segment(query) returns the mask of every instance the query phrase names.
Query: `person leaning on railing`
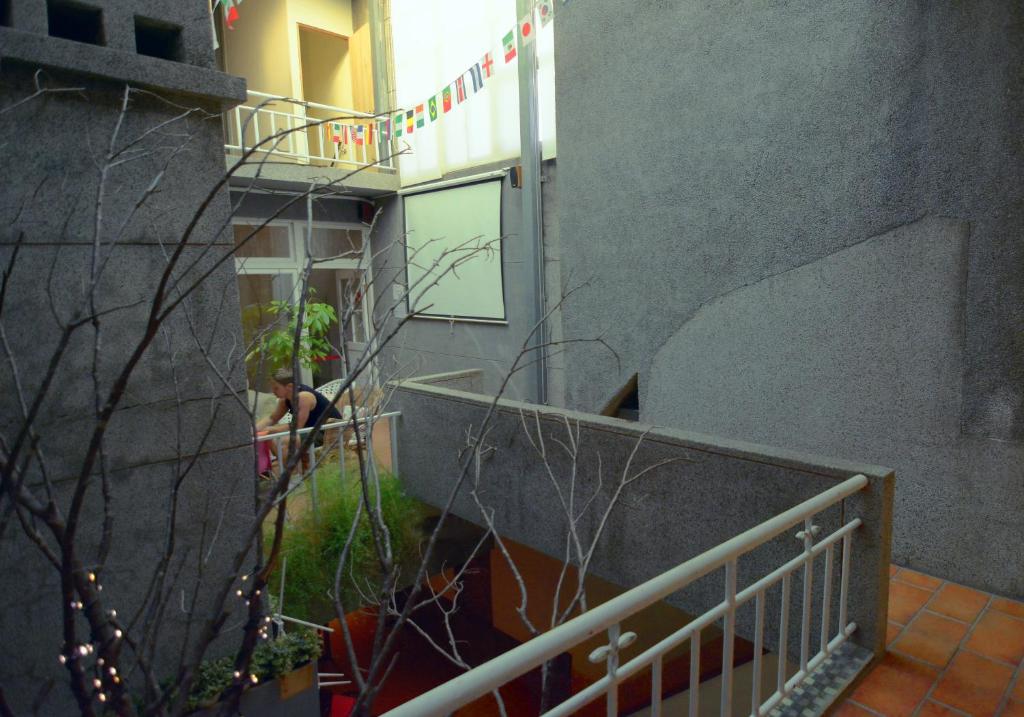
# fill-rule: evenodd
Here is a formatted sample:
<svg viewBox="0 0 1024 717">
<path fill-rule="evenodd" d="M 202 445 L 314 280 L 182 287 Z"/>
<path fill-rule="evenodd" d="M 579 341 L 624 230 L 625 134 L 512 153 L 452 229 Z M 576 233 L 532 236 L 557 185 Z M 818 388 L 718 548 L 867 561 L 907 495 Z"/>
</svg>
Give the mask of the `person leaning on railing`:
<svg viewBox="0 0 1024 717">
<path fill-rule="evenodd" d="M 290 411 L 295 428 L 300 429 L 315 426 L 325 412 L 328 419 L 341 419 L 342 415 L 331 401 L 313 388 L 301 383 L 297 385 L 297 408 L 293 407 L 291 399 L 296 390 L 295 378 L 288 369 L 280 369 L 271 376 L 271 391 L 278 400 L 278 404 L 269 416 L 257 422 L 256 429 L 260 434 L 285 433 L 291 430 L 291 423 L 278 423 Z M 287 457 L 287 448 L 285 444 L 280 445 L 280 455 L 278 455 L 278 441 L 270 441 L 270 449 L 278 457 L 279 465 L 284 465 Z M 323 444 L 323 432 L 316 437 L 315 445 L 319 446 Z M 302 459 L 304 471 L 308 469 L 308 456 L 304 455 Z"/>
</svg>

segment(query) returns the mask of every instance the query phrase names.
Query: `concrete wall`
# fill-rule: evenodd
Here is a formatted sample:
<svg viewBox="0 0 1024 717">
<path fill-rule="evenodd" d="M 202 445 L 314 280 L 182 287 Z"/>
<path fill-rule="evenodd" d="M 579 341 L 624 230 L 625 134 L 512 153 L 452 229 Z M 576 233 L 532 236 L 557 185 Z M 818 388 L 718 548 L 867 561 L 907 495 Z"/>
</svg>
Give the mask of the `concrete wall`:
<svg viewBox="0 0 1024 717">
<path fill-rule="evenodd" d="M 564 309 L 565 331 L 603 333 L 622 363 L 591 347 L 576 347 L 567 357 L 567 405 L 595 411 L 634 373 L 640 373 L 641 420 L 883 463 L 898 471 L 894 559 L 925 571 L 1017 597 L 1024 595 L 1024 567 L 1014 557 L 1024 540 L 1024 471 L 1022 467 L 1024 291 L 1019 269 L 1024 259 L 1022 80 L 1024 6 L 1009 0 L 948 4 L 913 2 L 882 5 L 871 0 L 632 3 L 623 0 L 598 0 L 565 8 L 556 25 L 560 229 L 564 271 L 594 284 Z M 595 52 L 593 38 L 620 32 L 629 28 L 614 52 Z"/>
<path fill-rule="evenodd" d="M 865 524 L 855 532 L 850 589 L 850 619 L 859 625 L 853 640 L 873 652 L 882 652 L 885 634 L 893 476 L 887 469 L 830 460 L 815 456 L 558 409 L 501 400 L 490 424 L 479 485 L 471 478 L 461 487 L 452 509 L 460 518 L 481 524 L 482 518 L 468 491 L 474 484 L 485 507 L 493 509 L 496 532 L 552 557 L 563 560 L 568 528 L 561 502 L 569 493 L 573 467 L 559 443 L 570 444 L 566 425 L 577 431 L 580 451 L 574 491 L 582 544 L 589 545 L 620 478 L 627 469 L 630 476 L 670 459 L 625 488 L 609 516 L 590 567 L 594 575 L 626 588 L 642 583 L 860 472 L 869 478 L 869 487 L 818 515 L 815 520 L 825 535 L 857 516 Z M 431 505 L 444 506 L 455 487 L 468 432 L 481 427 L 493 398 L 439 386 L 407 382 L 396 388 L 392 408 L 402 411 L 398 424 L 399 472 L 410 493 Z M 800 553 L 795 528 L 749 553 L 739 563 L 740 590 Z M 667 600 L 690 614 L 700 614 L 723 601 L 722 571 L 718 569 Z M 554 481 L 530 444 L 522 427 L 523 415 L 536 436 L 536 419 L 542 427 Z M 738 632 L 749 640 L 753 633 L 753 605 L 738 612 Z M 767 591 L 767 615 L 780 613 L 779 587 Z M 777 617 L 767 622 L 766 645 L 777 645 Z M 801 575 L 794 575 L 792 615 L 798 615 Z M 818 560 L 814 589 L 820 595 L 823 560 Z M 813 609 L 812 625 L 821 626 L 820 596 Z M 790 648 L 800 645 L 796 633 L 790 633 Z M 592 499 L 587 512 L 581 507 Z"/>
<path fill-rule="evenodd" d="M 533 326 L 533 273 L 519 233 L 521 218 L 521 196 L 506 177 L 503 181 L 501 205 L 501 229 L 503 236 L 503 265 L 507 324 L 490 324 L 413 318 L 404 325 L 400 333 L 384 351 L 381 362 L 382 376 L 389 378 L 406 378 L 416 375 L 470 368 L 481 368 L 485 375 L 483 386 L 486 391 L 496 392 Z M 375 306 L 379 317 L 396 303 L 395 283 L 405 284 L 404 227 L 403 200 L 397 197 L 381 202 L 382 213 L 371 239 L 376 259 L 374 274 L 379 293 Z M 508 395 L 519 399 L 534 400 L 536 395 L 536 373 L 528 369 L 518 371 L 509 384 Z M 377 329 L 380 336 L 386 335 L 390 328 Z M 406 315 L 402 307 L 398 317 Z"/>
<path fill-rule="evenodd" d="M 0 368 L 0 435 L 7 451 L 23 424 L 22 399 L 31 406 L 56 351 L 62 356 L 36 422 L 39 459 L 31 464 L 26 481 L 39 496 L 44 464 L 57 506 L 66 511 L 95 425 L 94 413 L 144 332 L 152 294 L 166 263 L 166 253 L 224 170 L 219 110 L 244 98 L 244 83 L 212 70 L 213 54 L 206 4 L 200 0 L 133 3 L 117 0 L 93 0 L 103 10 L 105 46 L 48 37 L 45 2 L 13 0 L 14 28 L 0 28 L 0 132 L 6 139 L 0 146 L 0 263 L 6 268 L 0 318 L 4 338 Z M 175 552 L 161 595 L 168 597 L 164 632 L 155 644 L 157 679 L 170 675 L 183 637 L 212 615 L 208 589 L 224 576 L 226 558 L 234 554 L 253 499 L 251 432 L 233 394 L 246 388 L 238 357 L 240 334 L 235 276 L 230 262 L 215 270 L 214 260 L 230 248 L 230 234 L 221 231 L 229 207 L 226 192 L 216 195 L 184 253 L 184 264 L 195 268 L 176 272 L 184 287 L 208 269 L 213 272 L 189 301 L 168 320 L 133 372 L 122 403 L 109 422 L 102 461 L 90 479 L 81 517 L 77 558 L 100 576 L 104 609 L 115 609 L 126 625 L 146 603 L 144 597 L 167 545 L 169 508 L 177 484 L 178 506 Z M 39 715 L 72 714 L 66 671 L 58 664 L 65 606 L 57 574 L 12 516 L 5 496 L 0 496 L 0 630 L 16 648 L 0 654 L 0 682 L 15 714 L 27 714 L 37 698 Z M 132 159 L 109 172 L 98 238 L 101 261 L 95 309 L 112 313 L 71 333 L 67 348 L 58 349 L 62 327 L 84 308 L 93 257 L 100 169 L 119 118 L 126 82 L 161 95 L 133 94 L 114 146 L 121 149 L 137 138 Z M 133 16 L 143 12 L 151 19 L 182 26 L 183 63 L 135 54 Z M 112 526 L 110 552 L 102 566 L 99 547 L 103 516 L 101 466 L 108 477 Z M 144 132 L 180 113 L 182 105 L 202 111 L 143 139 Z M 79 91 L 41 95 L 12 107 L 35 93 L 34 73 L 46 87 L 79 87 Z M 136 202 L 163 168 L 162 189 L 132 214 Z M 137 640 L 154 613 L 147 612 L 127 632 Z M 175 138 L 189 135 L 193 139 L 177 156 L 172 154 Z M 85 622 L 74 618 L 79 642 L 90 640 Z M 197 591 L 196 604 L 185 612 L 179 607 L 183 590 L 189 602 Z M 51 549 L 57 549 L 47 528 L 40 528 Z"/>
</svg>

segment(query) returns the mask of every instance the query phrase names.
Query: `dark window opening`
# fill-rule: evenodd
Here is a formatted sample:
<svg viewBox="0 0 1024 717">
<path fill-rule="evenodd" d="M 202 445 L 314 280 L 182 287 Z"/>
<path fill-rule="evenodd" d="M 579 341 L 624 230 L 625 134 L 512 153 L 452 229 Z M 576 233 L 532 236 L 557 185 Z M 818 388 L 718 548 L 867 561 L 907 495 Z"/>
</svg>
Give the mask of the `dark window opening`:
<svg viewBox="0 0 1024 717">
<path fill-rule="evenodd" d="M 612 398 L 601 411 L 601 415 L 621 418 L 627 420 L 638 421 L 640 416 L 638 375 L 634 374 L 627 382 Z"/>
<path fill-rule="evenodd" d="M 138 54 L 180 62 L 183 61 L 182 28 L 174 25 L 146 18 L 135 17 L 135 32 L 136 50 Z"/>
<path fill-rule="evenodd" d="M 11 14 L 10 7 L 11 3 L 10 0 L 0 0 L 0 26 L 11 27 Z"/>
<path fill-rule="evenodd" d="M 74 41 L 97 45 L 105 45 L 105 38 L 103 30 L 102 11 L 98 8 L 92 7 L 68 0 L 47 0 L 49 35 Z"/>
</svg>

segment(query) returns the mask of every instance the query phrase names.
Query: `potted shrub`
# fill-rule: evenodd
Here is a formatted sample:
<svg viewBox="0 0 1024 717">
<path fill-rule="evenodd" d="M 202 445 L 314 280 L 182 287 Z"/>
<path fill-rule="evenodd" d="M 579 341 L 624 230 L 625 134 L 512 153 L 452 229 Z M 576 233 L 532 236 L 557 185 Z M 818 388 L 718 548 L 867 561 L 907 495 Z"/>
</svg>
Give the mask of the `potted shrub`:
<svg viewBox="0 0 1024 717">
<path fill-rule="evenodd" d="M 318 632 L 308 629 L 295 629 L 258 644 L 253 654 L 250 672 L 259 680 L 244 692 L 240 701 L 240 713 L 248 717 L 317 717 L 319 713 L 319 695 L 317 681 L 317 660 L 321 654 L 322 640 Z M 189 706 L 194 717 L 213 717 L 217 714 L 219 697 L 234 681 L 234 666 L 231 656 L 204 662 L 201 666 L 189 698 Z"/>
</svg>

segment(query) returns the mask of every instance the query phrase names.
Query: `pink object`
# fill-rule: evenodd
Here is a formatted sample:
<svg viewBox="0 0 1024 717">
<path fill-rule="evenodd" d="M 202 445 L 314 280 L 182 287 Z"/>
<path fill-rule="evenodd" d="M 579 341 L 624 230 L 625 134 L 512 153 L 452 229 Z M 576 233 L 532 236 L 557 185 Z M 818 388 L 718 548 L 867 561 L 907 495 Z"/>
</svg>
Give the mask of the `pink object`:
<svg viewBox="0 0 1024 717">
<path fill-rule="evenodd" d="M 271 455 L 269 441 L 256 442 L 257 456 L 257 471 L 259 475 L 270 471 L 271 463 Z M 258 432 L 257 435 L 265 435 L 265 432 Z"/>
</svg>

